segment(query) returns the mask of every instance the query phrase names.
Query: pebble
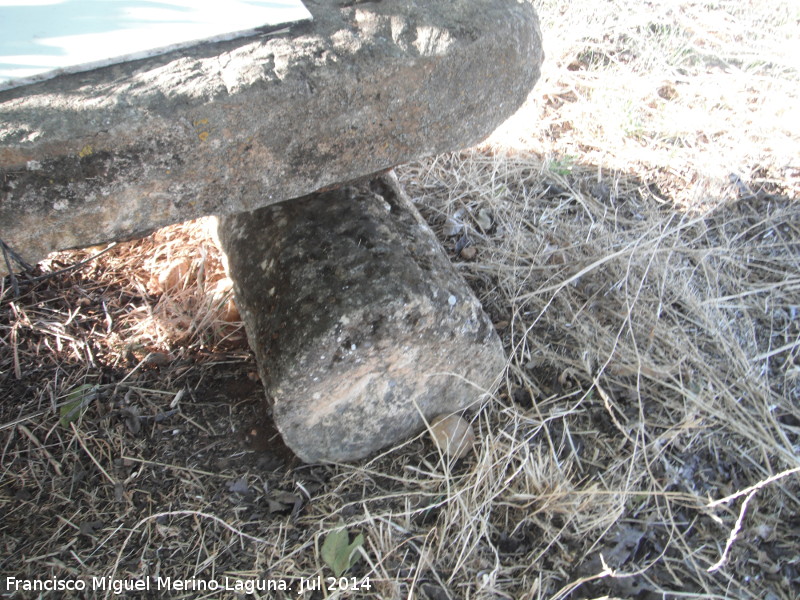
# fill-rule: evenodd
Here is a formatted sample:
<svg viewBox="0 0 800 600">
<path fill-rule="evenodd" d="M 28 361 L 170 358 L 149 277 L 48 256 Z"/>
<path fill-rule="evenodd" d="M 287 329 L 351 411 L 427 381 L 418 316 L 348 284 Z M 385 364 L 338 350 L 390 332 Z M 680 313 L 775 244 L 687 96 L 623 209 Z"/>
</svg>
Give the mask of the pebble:
<svg viewBox="0 0 800 600">
<path fill-rule="evenodd" d="M 444 452 L 449 456 L 455 459 L 463 458 L 471 451 L 476 440 L 472 425 L 460 416 L 454 414 L 437 416 L 431 423 L 430 430 L 435 443 Z"/>
<path fill-rule="evenodd" d="M 477 253 L 477 248 L 474 246 L 467 246 L 461 250 L 460 255 L 464 260 L 472 260 L 476 257 Z"/>
</svg>

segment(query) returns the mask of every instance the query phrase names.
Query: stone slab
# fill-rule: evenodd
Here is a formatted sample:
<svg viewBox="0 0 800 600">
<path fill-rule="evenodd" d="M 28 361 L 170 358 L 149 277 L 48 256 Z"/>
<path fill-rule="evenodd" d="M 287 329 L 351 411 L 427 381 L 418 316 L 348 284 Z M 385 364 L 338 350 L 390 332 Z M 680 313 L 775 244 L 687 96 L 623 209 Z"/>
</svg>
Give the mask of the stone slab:
<svg viewBox="0 0 800 600">
<path fill-rule="evenodd" d="M 154 57 L 58 77 L 44 82 L 0 92 L 0 239 L 31 264 L 53 251 L 140 236 L 160 226 L 209 214 L 231 214 L 298 197 L 434 153 L 463 148 L 482 140 L 519 107 L 538 78 L 543 57 L 538 22 L 531 4 L 514 0 L 397 0 L 378 2 L 311 0 L 305 2 L 314 19 L 280 31 L 224 42 L 204 44 Z"/>
<path fill-rule="evenodd" d="M 221 219 L 217 232 L 228 261 L 236 298 L 268 397 L 272 400 L 274 420 L 287 445 L 305 462 L 343 462 L 361 459 L 413 436 L 435 417 L 476 405 L 492 391 L 503 371 L 506 361 L 501 341 L 471 289 L 450 262 L 432 232 L 391 174 L 365 184 L 347 187 Z"/>
</svg>

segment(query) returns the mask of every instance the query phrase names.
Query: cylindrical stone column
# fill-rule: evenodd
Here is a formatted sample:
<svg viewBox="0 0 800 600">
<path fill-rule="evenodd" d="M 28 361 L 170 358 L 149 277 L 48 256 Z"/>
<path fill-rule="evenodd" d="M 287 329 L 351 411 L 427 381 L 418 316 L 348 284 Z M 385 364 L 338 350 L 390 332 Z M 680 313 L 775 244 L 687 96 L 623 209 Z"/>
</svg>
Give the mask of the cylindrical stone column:
<svg viewBox="0 0 800 600">
<path fill-rule="evenodd" d="M 221 219 L 218 234 L 228 260 L 237 300 L 266 391 L 273 402 L 273 418 L 286 443 L 305 462 L 341 462 L 359 459 L 413 436 L 424 427 L 424 420 L 478 403 L 493 386 L 504 368 L 505 356 L 497 334 L 468 285 L 454 269 L 434 235 L 391 174 L 366 184 L 342 188 Z"/>
</svg>

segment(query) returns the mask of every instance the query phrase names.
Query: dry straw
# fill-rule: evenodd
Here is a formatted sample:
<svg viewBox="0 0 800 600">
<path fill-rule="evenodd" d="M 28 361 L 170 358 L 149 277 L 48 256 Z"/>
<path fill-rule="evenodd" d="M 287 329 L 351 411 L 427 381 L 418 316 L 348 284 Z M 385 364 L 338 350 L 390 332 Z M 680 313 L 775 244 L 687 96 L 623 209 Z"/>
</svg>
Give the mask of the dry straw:
<svg viewBox="0 0 800 600">
<path fill-rule="evenodd" d="M 482 147 L 401 167 L 398 176 L 495 322 L 509 356 L 503 384 L 470 418 L 478 440 L 473 454 L 457 461 L 440 452 L 424 434 L 358 465 L 300 465 L 279 450 L 279 443 L 261 417 L 266 411 L 239 325 L 229 305 L 229 283 L 206 221 L 166 228 L 143 240 L 117 245 L 99 258 L 47 280 L 20 279 L 18 297 L 4 279 L 0 312 L 0 423 L 2 572 L 19 577 L 261 579 L 292 582 L 331 574 L 319 551 L 327 535 L 341 526 L 365 539 L 349 576 L 370 578 L 370 590 L 323 592 L 322 597 L 521 599 L 592 598 L 740 598 L 792 600 L 799 594 L 800 435 L 800 135 L 794 118 L 799 78 L 794 55 L 800 13 L 792 1 L 648 4 L 611 0 L 589 4 L 538 1 L 548 56 L 542 79 L 524 109 Z M 56 254 L 38 267 L 42 275 L 91 257 L 98 250 Z M 225 593 L 172 592 L 171 598 L 236 597 Z M 62 406 L 81 408 L 64 424 Z M 239 439 L 261 438 L 255 450 Z"/>
</svg>

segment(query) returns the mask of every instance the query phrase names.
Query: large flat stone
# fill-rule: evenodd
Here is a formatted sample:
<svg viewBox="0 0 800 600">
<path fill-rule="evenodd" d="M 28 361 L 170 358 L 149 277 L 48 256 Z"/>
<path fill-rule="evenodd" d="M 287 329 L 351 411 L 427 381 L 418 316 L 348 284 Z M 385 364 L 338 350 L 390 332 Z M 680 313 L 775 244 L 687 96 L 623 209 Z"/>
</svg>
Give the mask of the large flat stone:
<svg viewBox="0 0 800 600">
<path fill-rule="evenodd" d="M 496 384 L 506 363 L 500 339 L 470 288 L 451 263 L 432 232 L 391 174 L 365 184 L 346 187 L 220 219 L 219 237 L 228 258 L 236 298 L 268 397 L 272 400 L 274 420 L 287 445 L 305 462 L 337 462 L 357 460 L 400 442 L 424 428 L 434 417 L 477 405 Z"/>
<path fill-rule="evenodd" d="M 514 0 L 448 0 L 367 2 L 307 0 L 313 20 L 280 32 L 195 47 L 0 92 L 0 238 L 29 262 L 35 263 L 51 251 L 137 236 L 164 225 L 208 214 L 230 214 L 265 206 L 374 173 L 425 155 L 466 147 L 480 141 L 519 107 L 538 77 L 542 56 L 540 31 L 532 5 Z"/>
</svg>

